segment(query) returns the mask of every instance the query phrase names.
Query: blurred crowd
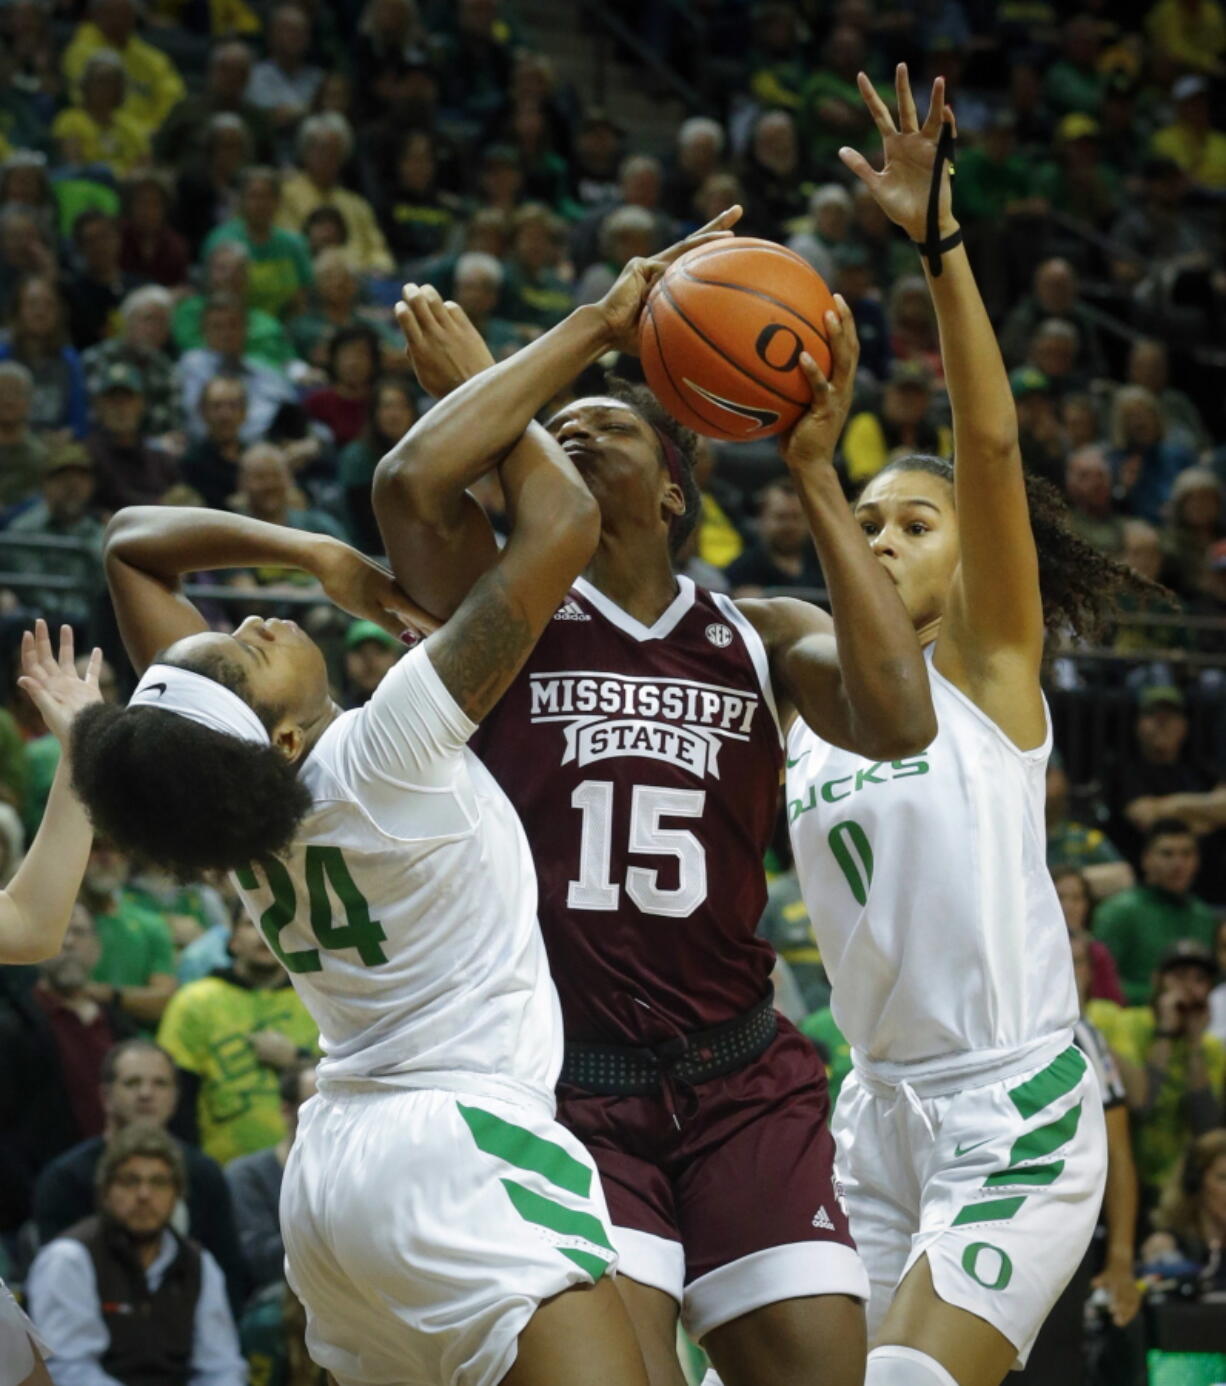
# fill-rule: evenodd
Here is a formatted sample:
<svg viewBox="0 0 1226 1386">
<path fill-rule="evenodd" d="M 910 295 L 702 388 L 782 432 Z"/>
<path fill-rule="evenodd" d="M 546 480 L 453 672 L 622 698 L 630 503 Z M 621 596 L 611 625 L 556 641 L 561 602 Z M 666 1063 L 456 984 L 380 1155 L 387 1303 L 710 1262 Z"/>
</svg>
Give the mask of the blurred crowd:
<svg viewBox="0 0 1226 1386">
<path fill-rule="evenodd" d="M 131 689 L 104 596 L 99 554 L 106 517 L 125 504 L 208 504 L 382 551 L 369 497 L 375 464 L 426 407 L 390 311 L 404 281 L 430 283 L 461 304 L 500 359 L 606 290 L 628 258 L 657 251 L 736 201 L 746 209 L 739 230 L 788 244 L 849 300 L 863 345 L 855 401 L 838 461 L 849 494 L 900 452 L 951 452 L 936 325 L 917 257 L 836 158 L 845 143 L 875 154 L 877 140 L 854 83 L 861 68 L 887 93 L 895 61 L 947 82 L 959 132 L 955 204 L 1010 369 L 1026 465 L 1064 493 L 1080 534 L 1168 589 L 1148 610 L 1124 611 L 1099 648 L 1055 650 L 1049 683 L 1059 748 L 1048 775 L 1048 854 L 1073 941 L 1086 1021 L 1103 1042 L 1129 1119 L 1140 1211 L 1130 1235 L 1134 1272 L 1163 1292 L 1226 1292 L 1226 777 L 1226 354 L 1226 15 L 1217 0 L 1027 0 L 632 0 L 613 8 L 635 34 L 628 48 L 578 5 L 561 21 L 608 59 L 602 105 L 551 51 L 550 25 L 502 0 L 0 0 L 0 658 L 6 668 L 31 613 L 68 621 L 108 651 L 107 697 Z M 178 888 L 98 842 L 62 954 L 41 967 L 0 970 L 0 1272 L 20 1285 L 49 1336 L 88 1366 L 52 1369 L 59 1386 L 90 1386 L 98 1335 L 68 1301 L 81 1265 L 60 1237 L 101 1203 L 120 1222 L 159 1217 L 204 1249 L 195 1270 L 200 1366 L 219 1385 L 313 1382 L 298 1307 L 283 1287 L 275 1198 L 298 1104 L 312 1092 L 317 1037 L 280 967 L 223 882 Z M 681 562 L 700 583 L 739 596 L 784 590 L 819 598 L 824 579 L 775 443 L 703 443 L 698 458 L 704 518 Z M 219 629 L 250 612 L 297 614 L 333 651 L 337 696 L 347 707 L 363 703 L 401 651 L 377 626 L 340 621 L 299 572 L 264 569 L 200 576 L 197 596 Z M 850 1062 L 780 831 L 765 931 L 781 954 L 777 996 L 824 1053 L 835 1091 Z M 8 879 L 39 822 L 58 751 L 6 671 L 7 706 L 0 709 L 0 877 Z M 656 103 L 650 126 L 629 122 L 618 97 L 642 87 Z M 479 497 L 502 526 L 501 498 L 492 484 Z M 634 378 L 635 360 L 604 363 Z"/>
</svg>

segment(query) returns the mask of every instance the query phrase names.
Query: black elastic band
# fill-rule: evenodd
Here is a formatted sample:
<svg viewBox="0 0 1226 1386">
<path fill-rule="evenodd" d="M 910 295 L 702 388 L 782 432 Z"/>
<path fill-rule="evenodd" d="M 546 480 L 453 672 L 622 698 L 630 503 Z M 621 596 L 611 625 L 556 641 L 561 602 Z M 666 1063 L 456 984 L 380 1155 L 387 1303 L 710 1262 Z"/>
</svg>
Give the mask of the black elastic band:
<svg viewBox="0 0 1226 1386">
<path fill-rule="evenodd" d="M 957 140 L 949 123 L 943 123 L 937 144 L 927 209 L 925 241 L 918 244 L 922 254 L 927 258 L 931 277 L 939 277 L 942 272 L 942 256 L 962 243 L 963 235 L 960 228 L 942 241 L 939 235 L 939 205 L 944 166 L 947 161 L 953 174 Z"/>
</svg>

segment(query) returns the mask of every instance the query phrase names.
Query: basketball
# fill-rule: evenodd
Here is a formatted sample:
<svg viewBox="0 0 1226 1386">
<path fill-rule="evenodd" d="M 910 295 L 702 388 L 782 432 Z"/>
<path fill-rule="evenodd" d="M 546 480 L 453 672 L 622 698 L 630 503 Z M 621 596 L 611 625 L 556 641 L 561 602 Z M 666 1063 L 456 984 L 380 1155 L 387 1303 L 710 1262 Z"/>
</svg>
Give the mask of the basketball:
<svg viewBox="0 0 1226 1386">
<path fill-rule="evenodd" d="M 737 442 L 766 437 L 791 429 L 809 406 L 812 393 L 799 361 L 806 349 L 824 372 L 829 372 L 831 357 L 823 315 L 834 306 L 833 296 L 821 276 L 800 256 L 778 244 L 755 238 L 732 238 L 697 246 L 676 259 L 651 289 L 640 322 L 640 353 L 647 383 L 661 403 L 680 423 L 706 436 Z"/>
</svg>

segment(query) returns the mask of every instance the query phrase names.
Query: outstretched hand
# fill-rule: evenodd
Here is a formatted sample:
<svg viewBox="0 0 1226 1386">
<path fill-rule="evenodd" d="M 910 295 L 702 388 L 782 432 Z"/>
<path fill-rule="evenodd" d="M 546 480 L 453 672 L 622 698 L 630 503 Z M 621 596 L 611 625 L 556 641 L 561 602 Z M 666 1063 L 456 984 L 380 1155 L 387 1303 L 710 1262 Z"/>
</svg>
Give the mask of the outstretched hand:
<svg viewBox="0 0 1226 1386">
<path fill-rule="evenodd" d="M 684 253 L 700 245 L 733 236 L 730 228 L 741 218 L 742 209 L 738 204 L 727 209 L 691 235 L 649 259 L 637 257 L 627 262 L 619 276 L 598 305 L 606 320 L 610 348 L 632 355 L 638 355 L 638 323 L 648 293 L 665 269 Z"/>
<path fill-rule="evenodd" d="M 941 76 L 934 80 L 927 117 L 921 127 L 906 65 L 899 63 L 896 73 L 898 124 L 864 72 L 858 75 L 858 87 L 883 141 L 884 165 L 879 173 L 862 154 L 846 146 L 839 151 L 841 160 L 867 187 L 881 209 L 915 241 L 924 242 L 927 232 L 927 210 L 938 141 L 944 124 L 956 132 L 953 110 L 944 104 L 945 82 Z M 943 238 L 955 228 L 952 211 L 949 165 L 944 166 L 939 203 L 940 234 Z"/>
<path fill-rule="evenodd" d="M 814 465 L 829 465 L 832 461 L 851 406 L 859 351 L 858 336 L 850 307 L 840 293 L 834 296 L 836 310 L 827 310 L 823 320 L 832 353 L 829 380 L 808 352 L 801 354 L 800 363 L 813 394 L 809 408 L 789 434 L 783 448 L 785 462 L 794 475 Z"/>
<path fill-rule="evenodd" d="M 456 302 L 443 300 L 435 288 L 408 283 L 403 286 L 401 301 L 395 305 L 394 314 L 404 336 L 409 357 L 422 388 L 433 398 L 440 399 L 495 363 L 491 352 L 464 310 Z"/>
<path fill-rule="evenodd" d="M 63 747 L 67 747 L 73 721 L 83 707 L 102 701 L 99 685 L 102 651 L 94 648 L 84 675 L 79 674 L 75 665 L 73 632 L 69 625 L 61 626 L 58 656 L 54 653 L 46 621 L 37 619 L 34 630 L 23 632 L 21 655 L 22 672 L 17 681 L 38 708 L 48 729 Z"/>
</svg>

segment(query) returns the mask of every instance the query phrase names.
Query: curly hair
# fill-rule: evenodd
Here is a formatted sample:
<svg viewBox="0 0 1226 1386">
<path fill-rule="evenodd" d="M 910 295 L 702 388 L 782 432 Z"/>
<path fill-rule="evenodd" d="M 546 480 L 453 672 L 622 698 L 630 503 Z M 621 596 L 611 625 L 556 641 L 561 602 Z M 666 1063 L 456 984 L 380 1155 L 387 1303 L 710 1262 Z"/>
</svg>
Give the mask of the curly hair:
<svg viewBox="0 0 1226 1386">
<path fill-rule="evenodd" d="M 676 421 L 662 406 L 646 386 L 631 383 L 620 377 L 611 374 L 605 379 L 604 394 L 629 406 L 661 437 L 673 445 L 680 459 L 680 484 L 684 501 L 684 510 L 669 526 L 669 549 L 674 556 L 681 551 L 701 518 L 702 496 L 693 474 L 697 445 L 697 435 Z M 667 464 L 663 442 L 660 446 L 662 466 Z"/>
<path fill-rule="evenodd" d="M 1129 593 L 1145 603 L 1168 595 L 1166 589 L 1135 572 L 1132 568 L 1099 550 L 1076 533 L 1070 523 L 1070 511 L 1057 487 L 1027 470 L 1025 484 L 1031 526 L 1039 559 L 1041 597 L 1046 628 L 1050 633 L 1067 630 L 1086 640 L 1098 640 L 1113 625 L 1119 595 Z M 880 476 L 893 472 L 921 472 L 941 478 L 953 486 L 954 463 L 945 458 L 916 453 L 890 462 L 875 475 Z"/>
<path fill-rule="evenodd" d="M 1200 1136 L 1189 1145 L 1181 1162 L 1162 1190 L 1159 1205 L 1153 1215 L 1153 1223 L 1156 1228 L 1185 1236 L 1200 1236 L 1201 1193 L 1205 1176 L 1218 1160 L 1226 1157 L 1226 1130 L 1216 1129 Z"/>
<path fill-rule="evenodd" d="M 152 863 L 186 883 L 212 871 L 232 871 L 260 857 L 280 855 L 289 849 L 312 800 L 295 767 L 271 746 L 262 746 L 207 728 L 182 716 L 150 706 L 123 707 L 101 704 L 88 707 L 75 720 L 72 733 L 73 784 L 96 830 L 138 860 Z M 217 655 L 173 662 L 214 679 L 246 700 L 270 731 L 281 713 L 251 701 L 242 671 Z"/>
</svg>

